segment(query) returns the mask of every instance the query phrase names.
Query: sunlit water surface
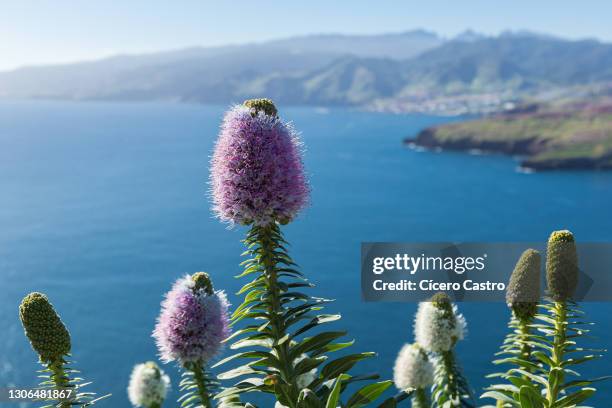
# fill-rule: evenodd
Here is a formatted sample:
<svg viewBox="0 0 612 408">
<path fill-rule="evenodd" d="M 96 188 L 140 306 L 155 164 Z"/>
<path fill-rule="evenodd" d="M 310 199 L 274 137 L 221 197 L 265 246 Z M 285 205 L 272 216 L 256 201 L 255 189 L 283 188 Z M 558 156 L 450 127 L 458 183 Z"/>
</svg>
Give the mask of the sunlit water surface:
<svg viewBox="0 0 612 408">
<path fill-rule="evenodd" d="M 212 217 L 207 192 L 208 163 L 224 107 L 159 104 L 131 104 L 20 102 L 0 104 L 0 323 L 0 384 L 31 385 L 35 382 L 36 359 L 24 336 L 16 311 L 21 298 L 30 291 L 43 291 L 48 294 L 72 332 L 74 358 L 97 392 L 113 392 L 112 400 L 100 405 L 120 408 L 130 406 L 125 391 L 132 365 L 156 357 L 156 348 L 150 336 L 163 294 L 177 277 L 200 270 L 210 271 L 218 288 L 226 288 L 234 304 L 239 303 L 235 293 L 241 282 L 233 278 L 239 270 L 242 228 L 230 230 Z M 312 186 L 311 206 L 286 230 L 293 256 L 317 287 L 312 293 L 338 300 L 327 309 L 344 315 L 337 328 L 346 328 L 357 341 L 354 350 L 379 352 L 379 358 L 360 365 L 363 372 L 377 371 L 390 379 L 394 357 L 403 343 L 411 341 L 415 304 L 365 304 L 360 299 L 359 262 L 361 241 L 543 241 L 553 229 L 570 228 L 582 242 L 612 240 L 612 173 L 570 172 L 523 174 L 515 171 L 516 161 L 507 157 L 412 151 L 401 146 L 401 140 L 427 126 L 452 120 L 433 116 L 398 116 L 343 110 L 287 108 L 280 112 L 301 131 L 306 148 L 305 163 Z M 461 304 L 469 325 L 469 336 L 457 346 L 460 360 L 477 393 L 488 383 L 484 376 L 494 370 L 490 362 L 505 334 L 508 311 L 503 304 Z M 593 329 L 600 346 L 611 347 L 612 307 L 608 304 L 586 304 L 589 317 L 599 324 Z M 609 374 L 612 358 L 608 355 L 584 372 L 588 377 Z M 612 397 L 612 385 L 603 383 L 591 405 L 603 408 Z M 176 366 L 165 367 L 177 385 Z"/>
</svg>

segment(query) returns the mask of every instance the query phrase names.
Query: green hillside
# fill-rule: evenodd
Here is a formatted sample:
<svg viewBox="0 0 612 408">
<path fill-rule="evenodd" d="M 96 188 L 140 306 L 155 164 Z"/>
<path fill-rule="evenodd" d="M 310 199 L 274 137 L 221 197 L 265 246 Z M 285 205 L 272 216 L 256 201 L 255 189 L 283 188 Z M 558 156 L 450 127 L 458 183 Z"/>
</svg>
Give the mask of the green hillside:
<svg viewBox="0 0 612 408">
<path fill-rule="evenodd" d="M 444 125 L 423 130 L 415 139 L 409 139 L 405 142 L 429 148 L 438 147 L 453 150 L 478 150 L 523 156 L 522 166 L 540 170 L 571 168 L 578 169 L 612 169 L 612 102 L 602 102 L 594 104 L 565 104 L 561 106 L 543 106 L 535 105 L 523 110 L 482 119 Z"/>
</svg>

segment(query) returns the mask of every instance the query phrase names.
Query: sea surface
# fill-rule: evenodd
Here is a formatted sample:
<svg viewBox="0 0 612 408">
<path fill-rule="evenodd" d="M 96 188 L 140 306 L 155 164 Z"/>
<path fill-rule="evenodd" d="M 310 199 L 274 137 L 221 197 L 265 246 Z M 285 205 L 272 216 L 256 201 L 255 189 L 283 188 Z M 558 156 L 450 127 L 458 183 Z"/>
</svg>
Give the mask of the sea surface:
<svg viewBox="0 0 612 408">
<path fill-rule="evenodd" d="M 33 290 L 47 293 L 72 333 L 74 361 L 98 393 L 112 392 L 114 396 L 100 407 L 129 407 L 125 390 L 133 364 L 157 357 L 151 334 L 163 295 L 178 276 L 203 270 L 211 274 L 217 288 L 225 288 L 235 306 L 239 301 L 234 294 L 242 282 L 232 278 L 238 273 L 244 228 L 229 229 L 212 217 L 207 190 L 208 164 L 224 108 L 190 105 L 39 102 L 1 102 L 0 109 L 0 385 L 33 386 L 36 380 L 37 362 L 20 325 L 17 310 L 21 297 Z M 569 227 L 580 241 L 612 241 L 612 173 L 566 172 L 525 174 L 516 171 L 517 162 L 510 157 L 443 152 L 418 152 L 402 147 L 402 138 L 416 134 L 421 128 L 458 119 L 418 115 L 387 115 L 340 109 L 284 108 L 279 112 L 301 131 L 305 147 L 305 164 L 312 188 L 311 206 L 286 230 L 293 257 L 317 287 L 311 293 L 337 300 L 326 310 L 343 314 L 343 319 L 333 327 L 348 329 L 358 351 L 378 351 L 379 357 L 361 365 L 362 372 L 379 371 L 384 378 L 391 378 L 394 358 L 403 343 L 412 341 L 412 320 L 417 305 L 406 303 L 363 303 L 359 286 L 360 241 L 545 241 L 551 230 Z M 489 383 L 483 376 L 495 370 L 490 362 L 506 332 L 507 308 L 501 303 L 460 304 L 469 326 L 469 336 L 457 346 L 459 358 L 476 393 Z M 612 305 L 591 303 L 583 306 L 595 323 L 593 344 L 608 349 L 612 342 Z M 583 368 L 586 377 L 612 374 L 612 354 Z M 610 407 L 612 383 L 602 383 L 590 406 Z M 165 366 L 177 390 L 177 368 L 172 364 Z"/>
</svg>

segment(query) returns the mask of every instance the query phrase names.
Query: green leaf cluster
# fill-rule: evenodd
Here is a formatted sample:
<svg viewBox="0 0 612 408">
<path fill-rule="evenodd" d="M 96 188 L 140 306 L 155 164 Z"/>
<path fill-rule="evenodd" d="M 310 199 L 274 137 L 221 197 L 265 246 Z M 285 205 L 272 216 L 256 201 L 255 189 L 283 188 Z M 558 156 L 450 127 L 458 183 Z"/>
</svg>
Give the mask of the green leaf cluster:
<svg viewBox="0 0 612 408">
<path fill-rule="evenodd" d="M 312 286 L 288 254 L 287 244 L 277 223 L 266 226 L 252 226 L 243 242 L 247 248 L 243 255 L 248 257 L 241 265 L 245 268 L 238 278 L 252 278 L 237 292 L 245 297 L 232 316 L 232 325 L 242 325 L 228 340 L 230 348 L 236 352 L 219 362 L 215 366 L 224 366 L 231 362 L 241 362 L 238 366 L 227 370 L 217 377 L 222 380 L 238 379 L 235 385 L 217 394 L 216 399 L 238 398 L 245 393 L 261 392 L 273 395 L 280 404 L 292 408 L 357 408 L 367 406 L 379 398 L 391 385 L 391 381 L 377 381 L 378 375 L 353 375 L 349 373 L 358 362 L 374 357 L 375 353 L 368 352 L 345 354 L 336 358 L 329 357 L 332 353 L 343 351 L 353 344 L 353 340 L 343 340 L 346 331 L 325 331 L 323 327 L 340 319 L 340 315 L 323 313 L 323 306 L 331 301 L 305 293 Z M 401 397 L 384 400 L 382 407 L 394 407 Z M 347 399 L 341 399 L 351 385 L 358 387 Z"/>
<path fill-rule="evenodd" d="M 72 394 L 69 400 L 46 401 L 42 408 L 48 408 L 57 407 L 61 408 L 78 407 L 89 407 L 106 398 L 110 397 L 110 394 L 99 396 L 94 392 L 89 392 L 84 390 L 85 387 L 91 384 L 81 377 L 81 372 L 71 367 L 71 362 L 65 356 L 49 364 L 42 363 L 44 367 L 38 371 L 38 376 L 41 380 L 39 386 L 40 389 L 48 389 L 52 390 L 59 389 L 72 389 Z"/>
<path fill-rule="evenodd" d="M 203 368 L 201 364 L 193 364 L 189 367 L 185 367 L 181 375 L 181 380 L 179 386 L 179 390 L 181 394 L 178 400 L 181 408 L 192 408 L 201 407 L 212 408 L 211 396 L 219 389 L 219 383 L 216 378 Z"/>
<path fill-rule="evenodd" d="M 503 379 L 504 383 L 490 386 L 482 397 L 492 398 L 503 402 L 503 407 L 529 407 L 550 408 L 573 407 L 585 401 L 595 392 L 594 383 L 609 378 L 581 379 L 578 370 L 582 364 L 600 357 L 603 350 L 584 348 L 578 345 L 580 338 L 588 335 L 590 323 L 583 320 L 583 314 L 573 302 L 564 303 L 548 301 L 540 305 L 539 312 L 535 317 L 535 321 L 528 326 L 534 333 L 525 333 L 518 330 L 519 322 L 514 318 L 510 325 L 516 330 L 507 337 L 498 355 L 503 357 L 494 361 L 496 365 L 511 365 L 507 371 L 490 375 L 489 377 Z M 525 344 L 530 347 L 530 351 L 526 356 L 522 348 Z"/>
<path fill-rule="evenodd" d="M 547 259 L 547 278 L 550 296 L 539 303 L 536 315 L 529 318 L 520 318 L 514 312 L 509 325 L 511 332 L 506 338 L 494 364 L 508 366 L 507 370 L 489 375 L 488 377 L 500 379 L 500 383 L 489 386 L 481 398 L 495 398 L 498 407 L 546 408 L 558 408 L 579 406 L 595 393 L 594 383 L 608 378 L 583 379 L 578 371 L 583 364 L 600 357 L 603 350 L 584 348 L 578 343 L 590 332 L 589 328 L 592 324 L 586 320 L 577 303 L 569 299 L 577 284 L 577 263 L 576 250 L 573 237 L 569 231 L 559 231 L 552 234 L 548 244 Z"/>
</svg>

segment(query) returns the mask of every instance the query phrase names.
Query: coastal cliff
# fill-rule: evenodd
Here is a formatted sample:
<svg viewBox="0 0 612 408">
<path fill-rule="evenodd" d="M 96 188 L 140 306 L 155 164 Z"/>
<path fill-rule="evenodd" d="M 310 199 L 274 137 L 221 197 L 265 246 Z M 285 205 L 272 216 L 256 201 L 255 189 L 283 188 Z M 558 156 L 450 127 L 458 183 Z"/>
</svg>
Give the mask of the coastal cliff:
<svg viewBox="0 0 612 408">
<path fill-rule="evenodd" d="M 521 167 L 539 170 L 577 169 L 612 169 L 612 102 L 600 102 L 595 104 L 578 103 L 555 106 L 534 105 L 529 108 L 476 120 L 442 125 L 424 129 L 414 138 L 405 139 L 405 144 L 429 148 L 440 148 L 449 150 L 466 151 L 476 150 L 517 156 L 521 156 Z"/>
</svg>

